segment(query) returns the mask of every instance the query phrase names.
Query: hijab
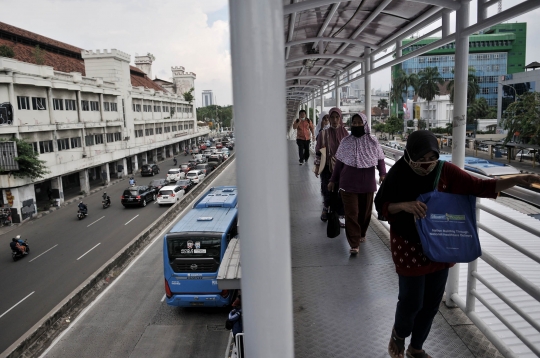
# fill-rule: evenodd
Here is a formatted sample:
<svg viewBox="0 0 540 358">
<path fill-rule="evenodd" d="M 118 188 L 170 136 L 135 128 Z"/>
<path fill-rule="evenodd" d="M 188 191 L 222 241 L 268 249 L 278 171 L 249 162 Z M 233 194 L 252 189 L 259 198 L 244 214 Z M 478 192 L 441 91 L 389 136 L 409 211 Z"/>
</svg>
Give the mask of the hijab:
<svg viewBox="0 0 540 358">
<path fill-rule="evenodd" d="M 331 126 L 327 129 L 322 132 L 325 138 L 323 138 L 327 148 L 327 153 L 329 157 L 334 156 L 337 151 L 340 144 L 343 139 L 349 135 L 348 131 L 345 129 L 341 110 L 336 107 L 332 107 L 329 112 L 330 117 L 334 112 L 339 114 L 340 120 L 339 124 L 337 128 Z"/>
<path fill-rule="evenodd" d="M 380 218 L 382 217 L 385 204 L 411 201 L 415 201 L 419 195 L 432 191 L 437 174 L 436 170 L 431 171 L 428 175 L 422 176 L 415 173 L 405 159 L 405 154 L 404 157 L 400 158 L 388 172 L 375 198 L 375 206 Z M 413 132 L 408 138 L 406 146 L 406 151 L 414 162 L 432 150 L 438 154 L 437 141 L 435 135 L 429 131 L 422 130 Z M 419 242 L 420 240 L 415 226 L 413 214 L 402 211 L 395 214 L 391 224 L 391 230 L 405 239 L 415 242 Z"/>
<path fill-rule="evenodd" d="M 370 134 L 370 129 L 367 122 L 367 118 L 364 113 L 359 113 L 360 117 L 363 121 L 365 134 L 360 137 L 357 137 L 350 135 L 343 139 L 340 144 L 335 157 L 346 165 L 358 168 L 370 168 L 376 166 L 379 160 L 384 160 L 385 156 L 381 147 L 376 138 L 372 137 Z"/>
<path fill-rule="evenodd" d="M 324 111 L 319 115 L 319 119 L 317 125 L 315 129 L 315 138 L 317 138 L 320 131 L 326 129 L 322 127 L 323 118 L 327 115 L 327 112 L 324 112 Z"/>
</svg>

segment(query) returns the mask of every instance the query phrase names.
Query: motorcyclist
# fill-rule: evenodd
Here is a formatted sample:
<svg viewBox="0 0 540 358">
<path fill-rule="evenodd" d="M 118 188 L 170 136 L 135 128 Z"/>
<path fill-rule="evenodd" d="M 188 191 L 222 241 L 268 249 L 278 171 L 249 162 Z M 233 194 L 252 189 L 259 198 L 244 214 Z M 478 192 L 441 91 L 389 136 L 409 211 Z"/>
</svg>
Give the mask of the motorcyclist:
<svg viewBox="0 0 540 358">
<path fill-rule="evenodd" d="M 135 184 L 135 179 L 132 177 L 130 177 L 129 181 L 129 185 L 132 186 L 136 185 Z"/>
<path fill-rule="evenodd" d="M 177 160 L 176 157 L 173 158 L 174 166 L 178 165 L 177 164 Z"/>
<path fill-rule="evenodd" d="M 87 214 L 88 208 L 87 210 L 87 205 L 83 203 L 82 199 L 78 205 L 79 211 L 86 215 L 87 215 Z"/>
<path fill-rule="evenodd" d="M 28 254 L 27 250 L 26 252 L 26 247 L 24 241 L 20 239 L 20 235 L 18 235 L 14 238 L 12 238 L 12 242 L 10 244 L 12 251 L 14 251 L 22 253 L 24 255 Z"/>
<path fill-rule="evenodd" d="M 109 197 L 105 191 L 102 196 L 102 199 L 105 200 L 106 200 L 107 204 L 110 205 L 111 203 L 110 195 Z"/>
</svg>

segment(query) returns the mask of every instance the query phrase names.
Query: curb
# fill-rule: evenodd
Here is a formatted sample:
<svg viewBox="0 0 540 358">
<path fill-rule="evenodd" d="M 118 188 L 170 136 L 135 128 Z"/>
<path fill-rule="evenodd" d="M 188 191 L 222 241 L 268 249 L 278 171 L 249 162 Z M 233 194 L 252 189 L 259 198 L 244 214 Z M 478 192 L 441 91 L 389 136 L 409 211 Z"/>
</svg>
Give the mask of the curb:
<svg viewBox="0 0 540 358">
<path fill-rule="evenodd" d="M 226 162 L 221 164 L 205 178 L 203 182 L 199 184 L 178 202 L 172 206 L 153 223 L 145 229 L 119 252 L 105 263 L 20 338 L 5 351 L 7 358 L 38 356 L 54 338 L 58 336 L 62 330 L 66 329 L 71 321 L 84 309 L 87 302 L 91 302 L 102 291 L 104 287 L 111 283 L 136 256 L 151 242 L 153 234 L 159 232 L 166 226 L 183 210 L 189 206 L 196 197 L 207 189 L 212 179 L 225 170 L 232 161 L 235 153 L 229 156 Z"/>
</svg>

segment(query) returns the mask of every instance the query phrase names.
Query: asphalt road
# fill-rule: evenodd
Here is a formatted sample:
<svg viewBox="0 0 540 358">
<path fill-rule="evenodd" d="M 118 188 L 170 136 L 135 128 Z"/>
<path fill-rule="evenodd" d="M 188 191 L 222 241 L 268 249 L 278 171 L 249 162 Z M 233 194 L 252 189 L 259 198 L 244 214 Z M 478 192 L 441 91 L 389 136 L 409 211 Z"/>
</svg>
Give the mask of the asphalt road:
<svg viewBox="0 0 540 358">
<path fill-rule="evenodd" d="M 112 206 L 104 210 L 101 205 L 101 192 L 89 196 L 84 200 L 89 209 L 89 216 L 82 220 L 76 218 L 76 205 L 65 207 L 39 219 L 24 225 L 4 235 L 0 239 L 4 244 L 0 261 L 0 333 L 0 353 L 6 349 L 49 312 L 100 267 L 163 213 L 168 207 L 160 207 L 152 201 L 144 208 L 124 208 L 120 202 L 120 197 L 128 182 L 124 181 L 106 189 L 112 200 Z M 10 239 L 19 234 L 23 239 L 27 239 L 31 249 L 30 254 L 17 262 L 13 262 L 9 245 Z M 163 292 L 162 277 L 154 282 L 156 290 Z M 138 184 L 147 184 L 152 178 L 135 177 Z M 233 174 L 227 183 L 235 179 L 234 162 L 226 171 Z M 169 166 L 161 165 L 161 174 L 154 178 L 165 176 Z M 130 306 L 134 302 L 127 295 L 123 304 Z M 162 267 L 151 272 L 162 275 Z M 161 266 L 161 257 L 155 264 Z M 138 294 L 149 293 L 142 289 Z"/>
</svg>

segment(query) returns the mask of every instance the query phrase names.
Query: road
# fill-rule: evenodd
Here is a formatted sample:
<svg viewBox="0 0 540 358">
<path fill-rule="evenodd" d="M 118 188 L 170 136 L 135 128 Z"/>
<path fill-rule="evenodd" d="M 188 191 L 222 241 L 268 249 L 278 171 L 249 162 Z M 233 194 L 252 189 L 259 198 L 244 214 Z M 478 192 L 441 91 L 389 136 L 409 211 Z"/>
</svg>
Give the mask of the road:
<svg viewBox="0 0 540 358">
<path fill-rule="evenodd" d="M 168 207 L 160 207 L 152 201 L 146 208 L 124 208 L 120 203 L 120 196 L 128 183 L 124 181 L 106 189 L 112 200 L 111 208 L 105 209 L 101 208 L 101 193 L 97 193 L 84 198 L 89 210 L 89 217 L 79 221 L 76 217 L 76 206 L 69 206 L 20 227 L 1 237 L 5 245 L 4 254 L 0 262 L 0 288 L 0 333 L 0 353 L 6 349 L 42 318 L 99 268 L 162 214 L 166 211 Z M 27 238 L 31 248 L 31 254 L 16 262 L 12 261 L 8 245 L 11 238 L 16 235 Z M 147 184 L 152 178 L 137 177 L 138 184 Z M 162 165 L 160 177 L 164 176 L 168 169 L 167 165 Z M 234 169 L 227 169 L 228 173 L 235 174 Z M 162 278 L 159 282 L 162 287 Z"/>
</svg>

